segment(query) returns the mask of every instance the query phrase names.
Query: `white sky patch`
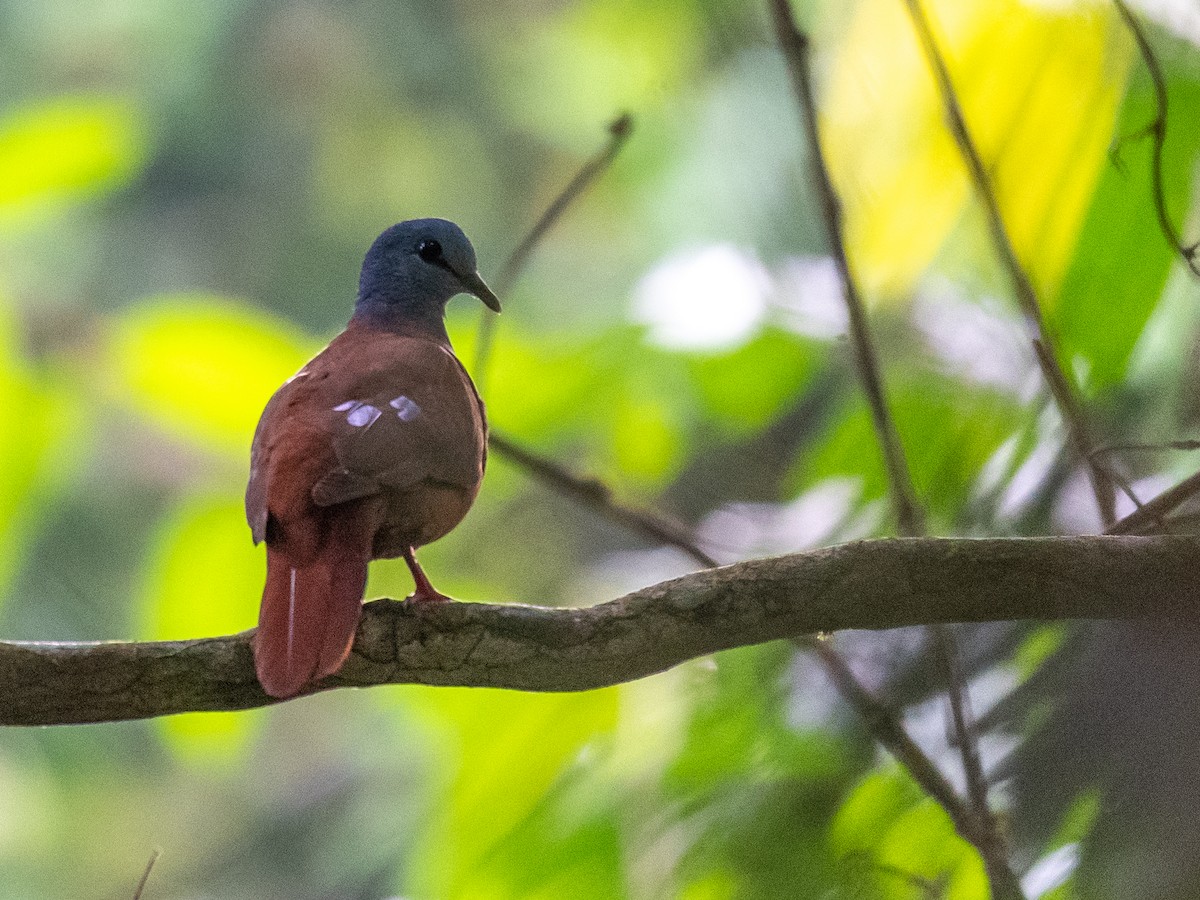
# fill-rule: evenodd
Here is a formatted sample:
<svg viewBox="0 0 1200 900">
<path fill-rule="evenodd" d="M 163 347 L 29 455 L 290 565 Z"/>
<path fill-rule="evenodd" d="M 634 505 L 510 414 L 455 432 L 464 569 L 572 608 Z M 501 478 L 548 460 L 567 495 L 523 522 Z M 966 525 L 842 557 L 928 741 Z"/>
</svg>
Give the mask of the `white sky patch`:
<svg viewBox="0 0 1200 900">
<path fill-rule="evenodd" d="M 1038 369 L 1020 320 L 1006 311 L 1001 303 L 993 298 L 966 298 L 952 286 L 943 284 L 920 292 L 915 301 L 911 313 L 913 323 L 923 336 L 928 351 L 938 357 L 948 371 L 980 384 L 998 388 L 1027 401 L 1035 395 L 1040 385 Z"/>
<path fill-rule="evenodd" d="M 740 559 L 799 551 L 846 539 L 846 535 L 861 536 L 865 519 L 867 533 L 878 523 L 879 512 L 872 503 L 860 507 L 861 483 L 857 478 L 831 478 L 816 485 L 789 503 L 781 504 L 755 503 L 733 503 L 712 511 L 698 526 L 696 533 L 702 545 L 724 559 Z"/>
<path fill-rule="evenodd" d="M 902 721 L 909 734 L 942 771 L 949 781 L 962 793 L 966 792 L 965 778 L 961 765 L 961 751 L 947 740 L 950 733 L 948 715 L 944 696 L 935 695 L 905 710 Z M 1009 673 L 993 669 L 968 681 L 967 688 L 976 714 L 984 714 L 1016 687 L 1016 678 Z M 1020 738 L 1001 729 L 992 729 L 978 736 L 978 746 L 981 762 L 985 773 L 993 773 L 1020 745 Z M 992 785 L 992 797 L 1002 809 L 1007 804 L 1008 783 L 1003 781 Z"/>
<path fill-rule="evenodd" d="M 1070 843 L 1054 850 L 1041 858 L 1032 866 L 1021 880 L 1022 891 L 1030 898 L 1039 898 L 1064 884 L 1078 866 L 1080 855 L 1078 843 Z"/>
<path fill-rule="evenodd" d="M 633 319 L 649 326 L 651 341 L 665 348 L 727 350 L 741 346 L 760 329 L 766 317 L 771 280 L 762 263 L 754 255 L 728 244 L 719 244 L 677 254 L 660 262 L 643 277 L 635 290 Z"/>
<path fill-rule="evenodd" d="M 1049 475 L 1061 450 L 1061 440 L 1048 436 L 1041 439 L 1030 454 L 1021 464 L 1013 475 L 998 504 L 997 516 L 1002 520 L 1012 520 L 1021 515 Z"/>
<path fill-rule="evenodd" d="M 1056 498 L 1051 517 L 1055 527 L 1067 534 L 1093 534 L 1103 532 L 1104 526 L 1096 501 L 1096 496 L 1085 467 L 1081 466 L 1073 470 L 1063 485 Z"/>
<path fill-rule="evenodd" d="M 780 266 L 776 276 L 777 289 L 774 296 L 775 316 L 782 326 L 795 333 L 820 339 L 833 339 L 845 334 L 848 328 L 848 318 L 839 274 L 831 256 L 815 257 L 794 257 L 787 260 Z"/>
<path fill-rule="evenodd" d="M 590 605 L 605 599 L 623 595 L 653 584 L 696 571 L 697 562 L 679 549 L 665 546 L 647 550 L 618 551 L 607 555 L 584 572 L 572 586 L 569 598 L 570 605 Z"/>
<path fill-rule="evenodd" d="M 1132 0 L 1132 6 L 1167 29 L 1200 48 L 1200 6 L 1193 0 Z"/>
</svg>

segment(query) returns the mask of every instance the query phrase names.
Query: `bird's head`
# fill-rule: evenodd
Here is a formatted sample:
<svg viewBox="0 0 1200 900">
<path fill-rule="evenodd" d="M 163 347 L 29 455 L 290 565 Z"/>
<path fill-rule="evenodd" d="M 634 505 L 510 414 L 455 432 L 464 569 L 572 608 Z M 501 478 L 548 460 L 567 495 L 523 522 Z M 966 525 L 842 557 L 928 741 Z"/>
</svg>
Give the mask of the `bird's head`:
<svg viewBox="0 0 1200 900">
<path fill-rule="evenodd" d="M 378 325 L 428 325 L 440 330 L 446 302 L 459 293 L 471 293 L 496 312 L 500 311 L 500 302 L 476 271 L 476 255 L 470 241 L 458 226 L 446 220 L 431 218 L 401 222 L 387 229 L 375 241 L 364 258 L 355 315 Z"/>
</svg>

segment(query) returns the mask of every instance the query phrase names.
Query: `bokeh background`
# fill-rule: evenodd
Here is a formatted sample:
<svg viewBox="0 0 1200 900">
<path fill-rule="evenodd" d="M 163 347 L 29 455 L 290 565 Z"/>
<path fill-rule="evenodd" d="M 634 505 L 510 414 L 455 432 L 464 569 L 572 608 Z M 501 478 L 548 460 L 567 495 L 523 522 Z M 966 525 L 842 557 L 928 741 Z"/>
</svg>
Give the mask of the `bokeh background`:
<svg viewBox="0 0 1200 900">
<path fill-rule="evenodd" d="M 0 2 L 0 627 L 6 640 L 186 639 L 252 627 L 265 568 L 241 515 L 250 435 L 266 397 L 349 317 L 361 256 L 378 231 L 400 219 L 437 214 L 459 222 L 475 242 L 485 277 L 495 273 L 546 205 L 606 139 L 605 124 L 627 110 L 636 128 L 611 169 L 567 212 L 508 295 L 490 356 L 478 358 L 479 305 L 464 297 L 450 304 L 451 338 L 480 383 L 495 429 L 608 484 L 622 500 L 663 509 L 696 526 L 701 545 L 723 562 L 893 532 L 883 470 L 847 351 L 839 290 L 809 183 L 795 104 L 762 7 L 742 0 L 498 0 Z M 981 864 L 944 816 L 873 743 L 810 657 L 787 645 L 729 651 L 628 686 L 570 696 L 405 687 L 329 693 L 263 711 L 0 733 L 0 897 L 129 897 L 154 848 L 161 849 L 145 898 L 985 897 Z M 805 1 L 795 7 L 814 37 L 824 142 L 846 207 L 849 248 L 871 307 L 888 387 L 917 485 L 936 533 L 1007 535 L 1094 531 L 1099 524 L 1083 473 L 1068 454 L 900 0 Z M 1104 443 L 1159 442 L 1197 436 L 1198 289 L 1156 226 L 1149 177 L 1153 86 L 1111 4 L 1099 1 L 941 0 L 929 3 L 1008 220 Z M 962 628 L 987 763 L 1030 897 L 1196 897 L 1195 643 L 1101 626 Z M 464 599 L 582 606 L 694 568 L 684 555 L 623 532 L 494 456 L 478 505 L 460 529 L 421 556 L 438 587 Z M 1136 3 L 1164 69 L 1171 114 L 1164 163 L 1165 201 L 1186 236 L 1200 233 L 1194 207 L 1200 124 L 1200 11 L 1187 0 Z M 837 644 L 955 779 L 959 776 L 920 631 L 838 636 Z M 1143 500 L 1197 467 L 1194 454 L 1142 450 L 1115 457 Z M 374 564 L 368 594 L 402 596 L 412 589 L 401 561 Z"/>
</svg>

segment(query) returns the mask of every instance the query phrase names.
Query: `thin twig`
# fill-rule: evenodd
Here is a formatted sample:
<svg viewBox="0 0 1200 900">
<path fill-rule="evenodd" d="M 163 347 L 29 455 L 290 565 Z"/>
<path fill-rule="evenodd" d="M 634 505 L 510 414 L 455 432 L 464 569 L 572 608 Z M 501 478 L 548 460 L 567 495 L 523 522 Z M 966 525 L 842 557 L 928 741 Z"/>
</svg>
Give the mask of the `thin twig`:
<svg viewBox="0 0 1200 900">
<path fill-rule="evenodd" d="M 827 642 L 804 639 L 796 641 L 799 646 L 815 650 L 844 699 L 855 709 L 879 743 L 887 748 L 933 798 L 945 807 L 962 835 L 979 849 L 989 870 L 1007 868 L 998 830 L 986 804 L 986 785 L 966 704 L 961 668 L 955 662 L 957 649 L 946 625 L 935 625 L 932 630 L 946 664 L 950 683 L 960 688 L 949 691 L 956 729 L 975 811 L 966 808 L 936 767 L 909 736 L 898 719 L 859 683 L 846 663 Z M 650 512 L 626 506 L 614 500 L 612 492 L 598 479 L 577 476 L 556 463 L 492 434 L 492 447 L 525 469 L 538 480 L 622 526 L 681 549 L 708 568 L 717 564 L 687 533 L 686 527 Z M 1016 878 L 1011 872 L 996 871 L 991 877 L 998 886 Z M 947 798 L 953 798 L 954 809 L 947 805 Z M 1020 896 L 1001 893 L 997 896 Z"/>
<path fill-rule="evenodd" d="M 634 508 L 616 501 L 607 485 L 597 479 L 577 475 L 555 461 L 532 451 L 493 431 L 489 438 L 489 446 L 499 455 L 522 468 L 536 480 L 627 529 L 685 552 L 705 568 L 715 568 L 720 563 L 697 545 L 687 526 L 655 511 Z"/>
<path fill-rule="evenodd" d="M 1085 465 L 1103 522 L 1109 526 L 1115 519 L 1115 494 L 1112 476 L 1091 453 L 1093 442 L 1089 425 L 1077 398 L 1077 389 L 1065 374 L 1044 321 L 1040 303 L 1031 281 L 1013 246 L 988 172 L 969 130 L 946 64 L 919 0 L 905 0 L 923 50 L 941 95 L 950 130 L 958 146 L 986 215 L 991 234 L 1002 264 L 1010 277 L 1016 299 L 1026 319 L 1039 365 L 1066 424 L 1072 446 Z"/>
<path fill-rule="evenodd" d="M 829 242 L 841 279 L 860 381 L 872 413 L 876 434 L 885 459 L 900 534 L 914 537 L 925 533 L 925 514 L 916 498 L 906 458 L 884 392 L 877 355 L 867 323 L 865 309 L 846 253 L 840 202 L 832 181 L 820 142 L 809 54 L 809 39 L 796 25 L 788 0 L 771 0 L 771 9 L 777 38 L 789 69 L 801 111 L 814 179 L 821 202 Z M 953 720 L 978 828 L 969 839 L 979 850 L 997 897 L 1021 898 L 1020 884 L 1007 862 L 1007 851 L 987 804 L 986 787 L 975 734 L 970 721 L 966 684 L 956 663 L 957 651 L 953 634 L 945 625 L 933 627 L 934 638 L 946 663 L 947 687 L 953 713 Z"/>
<path fill-rule="evenodd" d="M 866 724 L 873 737 L 905 768 L 921 788 L 944 808 L 960 835 L 977 846 L 982 839 L 980 833 L 981 827 L 976 814 L 963 800 L 937 767 L 911 737 L 894 714 L 860 683 L 844 659 L 824 640 L 806 639 L 802 642 L 820 657 L 840 693 L 847 698 Z"/>
<path fill-rule="evenodd" d="M 1134 534 L 1163 523 L 1167 515 L 1183 503 L 1200 493 L 1200 471 L 1143 504 L 1128 516 L 1106 528 L 1105 534 Z"/>
<path fill-rule="evenodd" d="M 146 865 L 143 873 L 136 887 L 132 900 L 140 900 L 154 866 L 161 855 L 161 848 L 155 848 L 152 853 Z"/>
<path fill-rule="evenodd" d="M 832 254 L 841 279 L 850 325 L 850 335 L 859 376 L 869 405 L 876 434 L 883 454 L 899 531 L 904 536 L 916 536 L 924 533 L 924 512 L 916 499 L 909 470 L 885 396 L 877 355 L 866 320 L 865 308 L 852 273 L 844 244 L 841 206 L 832 182 L 821 147 L 815 113 L 815 104 L 808 55 L 809 39 L 797 29 L 786 0 L 772 0 L 771 5 L 778 40 L 787 63 L 802 111 L 802 118 L 815 180 Z"/>
<path fill-rule="evenodd" d="M 960 752 L 963 756 L 963 766 L 966 777 L 968 798 L 977 816 L 990 819 L 991 815 L 987 797 L 988 789 L 984 775 L 977 740 L 961 743 L 961 736 L 967 734 L 975 736 L 976 726 L 967 691 L 949 691 L 952 720 L 956 735 L 960 742 Z M 933 630 L 948 682 L 954 684 L 965 684 L 959 651 L 956 641 L 946 640 L 949 630 L 946 626 L 935 626 Z M 995 828 L 994 823 L 989 822 L 988 827 Z"/>
<path fill-rule="evenodd" d="M 616 502 L 607 487 L 595 479 L 581 478 L 555 463 L 519 447 L 495 434 L 490 441 L 497 452 L 522 466 L 535 477 L 622 525 L 683 550 L 704 566 L 714 566 L 716 561 L 697 546 L 682 528 L 656 514 L 630 508 Z M 869 371 L 865 376 L 873 415 L 885 450 L 885 459 L 892 477 L 901 532 L 915 536 L 923 531 L 923 515 L 913 496 L 911 481 L 895 429 L 882 394 L 882 386 L 861 303 L 854 292 L 857 320 L 855 347 L 860 366 Z M 546 228 L 536 228 L 511 259 L 503 274 L 503 287 L 507 288 L 513 282 Z M 850 290 L 855 290 L 844 252 L 841 248 L 840 263 Z M 826 172 L 825 179 L 832 202 L 826 209 L 836 220 L 839 215 Z M 896 721 L 893 726 L 903 734 L 903 728 Z M 822 656 L 835 655 L 830 647 Z M 853 705 L 856 695 L 846 695 Z M 479 360 L 486 364 L 486 352 Z M 840 248 L 840 224 L 837 242 Z M 934 767 L 926 756 L 927 766 Z"/>
<path fill-rule="evenodd" d="M 1151 176 L 1153 200 L 1161 232 L 1170 245 L 1177 250 L 1192 273 L 1200 277 L 1200 241 L 1187 246 L 1171 220 L 1166 207 L 1163 166 L 1164 151 L 1168 124 L 1168 95 L 1165 78 L 1157 58 L 1140 23 L 1123 0 L 1112 0 L 1121 17 L 1134 39 L 1154 87 L 1156 102 L 1156 111 L 1153 120 L 1144 128 L 1130 138 L 1149 135 L 1152 139 Z"/>
<path fill-rule="evenodd" d="M 607 126 L 609 138 L 604 148 L 585 164 L 548 206 L 521 242 L 513 251 L 493 282 L 493 288 L 499 296 L 506 296 L 524 267 L 531 253 L 574 201 L 578 199 L 609 167 L 631 134 L 633 121 L 629 113 L 624 113 Z M 493 345 L 497 322 L 494 315 L 485 309 L 481 317 L 478 335 L 473 379 L 482 386 L 486 379 L 486 371 Z"/>
<path fill-rule="evenodd" d="M 1187 451 L 1200 450 L 1200 440 L 1183 439 L 1153 443 L 1142 443 L 1108 444 L 1094 448 L 1092 454 L 1099 455 L 1121 452 L 1158 452 L 1170 450 Z"/>
</svg>

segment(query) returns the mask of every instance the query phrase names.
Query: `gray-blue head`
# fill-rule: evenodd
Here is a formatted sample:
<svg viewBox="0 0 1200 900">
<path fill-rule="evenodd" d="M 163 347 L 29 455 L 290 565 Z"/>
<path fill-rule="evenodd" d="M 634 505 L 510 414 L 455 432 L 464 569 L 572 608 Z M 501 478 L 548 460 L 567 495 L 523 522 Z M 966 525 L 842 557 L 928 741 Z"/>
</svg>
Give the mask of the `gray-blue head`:
<svg viewBox="0 0 1200 900">
<path fill-rule="evenodd" d="M 355 317 L 383 327 L 407 325 L 426 326 L 443 333 L 442 321 L 446 302 L 459 293 L 471 293 L 496 312 L 500 312 L 500 302 L 477 273 L 475 252 L 469 240 L 458 226 L 446 220 L 432 218 L 405 221 L 388 228 L 376 239 L 367 253 L 362 267 Z"/>
</svg>

